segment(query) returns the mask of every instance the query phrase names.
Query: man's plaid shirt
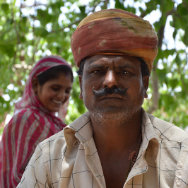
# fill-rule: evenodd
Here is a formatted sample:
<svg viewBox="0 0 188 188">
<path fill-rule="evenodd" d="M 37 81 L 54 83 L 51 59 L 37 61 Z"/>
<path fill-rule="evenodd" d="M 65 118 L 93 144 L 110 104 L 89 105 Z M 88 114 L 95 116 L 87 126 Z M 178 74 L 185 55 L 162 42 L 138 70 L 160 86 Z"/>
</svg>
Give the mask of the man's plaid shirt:
<svg viewBox="0 0 188 188">
<path fill-rule="evenodd" d="M 105 188 L 106 186 L 101 164 L 92 135 L 92 130 L 88 112 L 76 120 L 62 131 L 39 144 L 26 170 L 18 187 L 36 188 L 46 188 L 50 187 L 57 188 Z M 188 134 L 179 128 L 144 112 L 143 114 L 142 135 L 142 142 L 137 159 L 127 178 L 125 181 L 124 188 L 188 188 Z"/>
</svg>

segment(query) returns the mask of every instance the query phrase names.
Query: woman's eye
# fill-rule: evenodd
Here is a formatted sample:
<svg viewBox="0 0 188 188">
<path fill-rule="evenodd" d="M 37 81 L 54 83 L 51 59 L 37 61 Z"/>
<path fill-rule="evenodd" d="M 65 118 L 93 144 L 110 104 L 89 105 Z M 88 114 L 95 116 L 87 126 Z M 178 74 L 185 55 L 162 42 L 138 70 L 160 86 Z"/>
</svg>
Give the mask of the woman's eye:
<svg viewBox="0 0 188 188">
<path fill-rule="evenodd" d="M 70 91 L 72 90 L 69 89 L 65 90 L 66 95 L 67 94 L 70 94 Z"/>
<path fill-rule="evenodd" d="M 53 87 L 52 90 L 55 91 L 59 91 L 59 88 L 57 87 Z"/>
</svg>

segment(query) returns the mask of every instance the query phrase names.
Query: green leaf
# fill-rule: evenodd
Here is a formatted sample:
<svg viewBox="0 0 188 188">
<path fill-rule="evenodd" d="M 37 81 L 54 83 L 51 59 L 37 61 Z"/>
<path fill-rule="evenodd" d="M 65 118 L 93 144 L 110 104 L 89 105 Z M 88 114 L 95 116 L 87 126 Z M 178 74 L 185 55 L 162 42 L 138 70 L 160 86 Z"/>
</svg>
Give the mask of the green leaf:
<svg viewBox="0 0 188 188">
<path fill-rule="evenodd" d="M 147 8 L 146 9 L 145 13 L 148 14 L 154 10 L 156 10 L 158 5 L 160 4 L 158 0 L 154 0 L 156 1 L 149 1 L 145 4 Z"/>
<path fill-rule="evenodd" d="M 185 33 L 183 37 L 183 42 L 187 47 L 188 45 L 188 36 L 187 31 L 188 33 L 188 27 L 186 28 L 185 29 Z"/>
<path fill-rule="evenodd" d="M 115 8 L 122 9 L 124 10 L 125 8 L 123 2 L 122 0 L 122 2 L 119 0 L 115 0 Z"/>
<path fill-rule="evenodd" d="M 48 12 L 48 10 L 40 10 L 40 8 L 37 12 L 37 17 L 41 23 L 42 26 L 46 26 L 46 24 L 52 21 L 53 17 L 53 15 L 50 15 Z"/>
<path fill-rule="evenodd" d="M 35 31 L 34 32 L 36 36 L 45 37 L 48 35 L 48 31 L 44 28 L 42 27 L 38 27 L 40 28 L 35 28 Z"/>
<path fill-rule="evenodd" d="M 9 10 L 9 4 L 7 3 L 2 3 L 1 6 L 2 11 L 3 10 L 5 14 L 7 14 Z"/>
<path fill-rule="evenodd" d="M 161 8 L 162 12 L 167 13 L 167 12 L 172 10 L 174 7 L 174 2 L 171 0 L 164 0 L 166 1 L 161 1 Z"/>
<path fill-rule="evenodd" d="M 158 78 L 159 78 L 161 82 L 166 82 L 166 73 L 167 75 L 166 69 L 157 69 Z"/>
<path fill-rule="evenodd" d="M 179 4 L 177 7 L 177 13 L 180 15 L 187 15 L 188 9 L 188 8 L 183 5 L 185 4 Z"/>
<path fill-rule="evenodd" d="M 6 41 L 5 43 L 0 43 L 0 53 L 4 53 L 10 57 L 13 57 L 15 52 L 14 48 L 14 44 L 11 42 Z"/>
</svg>

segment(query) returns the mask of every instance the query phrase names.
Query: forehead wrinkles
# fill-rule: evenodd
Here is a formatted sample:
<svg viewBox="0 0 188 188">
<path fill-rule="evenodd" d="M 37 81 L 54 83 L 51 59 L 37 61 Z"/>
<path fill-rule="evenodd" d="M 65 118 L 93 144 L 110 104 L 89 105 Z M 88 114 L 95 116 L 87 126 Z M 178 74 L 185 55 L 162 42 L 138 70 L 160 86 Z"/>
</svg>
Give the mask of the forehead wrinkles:
<svg viewBox="0 0 188 188">
<path fill-rule="evenodd" d="M 108 57 L 95 57 L 95 56 L 91 58 L 86 61 L 87 67 L 88 68 L 99 67 L 103 67 L 104 65 L 104 67 L 108 66 L 113 67 L 133 67 L 135 63 L 134 61 L 133 63 L 133 59 L 127 58 L 121 57 L 123 56 L 111 57 L 112 56 Z"/>
</svg>

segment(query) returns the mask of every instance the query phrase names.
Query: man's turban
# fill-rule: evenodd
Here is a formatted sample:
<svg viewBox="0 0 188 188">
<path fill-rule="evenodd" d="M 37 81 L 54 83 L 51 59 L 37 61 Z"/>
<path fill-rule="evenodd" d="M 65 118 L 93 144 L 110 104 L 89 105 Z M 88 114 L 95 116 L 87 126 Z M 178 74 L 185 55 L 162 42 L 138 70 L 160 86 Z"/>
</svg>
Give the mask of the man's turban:
<svg viewBox="0 0 188 188">
<path fill-rule="evenodd" d="M 88 16 L 81 21 L 76 30 L 72 35 L 71 46 L 74 58 L 77 65 L 79 68 L 80 63 L 84 58 L 99 54 L 119 55 L 123 55 L 125 54 L 142 58 L 148 66 L 150 72 L 151 71 L 153 62 L 157 54 L 157 47 L 158 39 L 156 34 L 149 22 L 133 14 L 123 10 L 117 9 L 109 9 L 93 13 Z"/>
</svg>

